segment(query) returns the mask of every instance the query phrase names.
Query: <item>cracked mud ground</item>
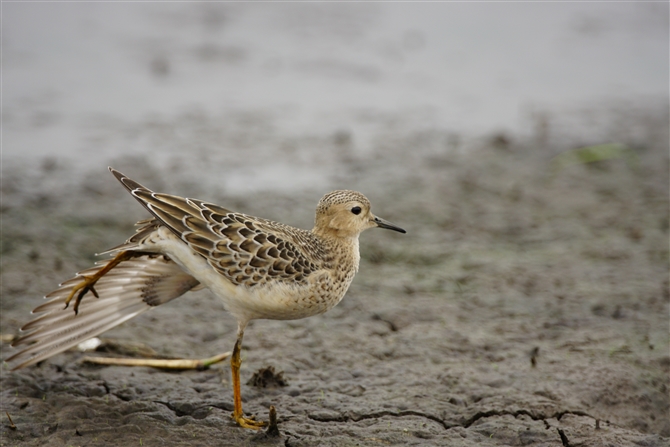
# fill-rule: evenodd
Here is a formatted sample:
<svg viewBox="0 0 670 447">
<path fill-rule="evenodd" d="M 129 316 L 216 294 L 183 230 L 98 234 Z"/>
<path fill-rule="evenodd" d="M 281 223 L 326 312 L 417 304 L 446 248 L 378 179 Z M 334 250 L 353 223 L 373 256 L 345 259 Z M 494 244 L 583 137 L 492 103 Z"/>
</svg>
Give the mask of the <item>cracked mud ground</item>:
<svg viewBox="0 0 670 447">
<path fill-rule="evenodd" d="M 231 423 L 230 369 L 226 362 L 204 371 L 166 372 L 148 368 L 104 367 L 81 364 L 81 352 L 69 351 L 37 366 L 15 372 L 2 368 L 2 446 L 235 446 L 240 445 L 351 446 L 419 445 L 666 446 L 670 443 L 668 325 L 668 186 L 667 125 L 660 130 L 636 147 L 640 163 L 631 167 L 619 159 L 565 169 L 552 178 L 546 173 L 550 150 L 541 151 L 529 142 L 485 144 L 460 155 L 426 151 L 440 135 L 420 134 L 390 140 L 379 157 L 341 160 L 343 172 L 355 172 L 340 182 L 369 195 L 376 213 L 408 229 L 407 236 L 372 230 L 361 235 L 362 268 L 343 302 L 324 316 L 288 322 L 254 321 L 246 331 L 242 380 L 269 366 L 282 373 L 285 386 L 243 387 L 244 410 L 266 420 L 270 404 L 277 408 L 281 438 L 259 440 Z M 124 241 L 144 212 L 101 166 L 99 172 L 84 174 L 46 163 L 37 177 L 17 169 L 3 173 L 2 334 L 14 334 L 46 292 L 95 260 L 93 253 Z M 213 296 L 204 291 L 193 293 L 120 326 L 102 336 L 124 345 L 142 343 L 164 356 L 203 358 L 233 348 L 236 324 Z M 110 163 L 153 189 L 202 198 L 242 211 L 310 229 L 314 206 L 324 191 L 304 191 L 292 196 L 268 193 L 234 197 L 213 189 L 198 189 L 187 171 L 167 175 L 143 160 L 117 160 Z M 53 188 L 64 177 L 82 179 L 80 184 Z M 3 336 L 2 358 L 12 350 Z M 10 428 L 7 411 L 17 428 Z"/>
</svg>

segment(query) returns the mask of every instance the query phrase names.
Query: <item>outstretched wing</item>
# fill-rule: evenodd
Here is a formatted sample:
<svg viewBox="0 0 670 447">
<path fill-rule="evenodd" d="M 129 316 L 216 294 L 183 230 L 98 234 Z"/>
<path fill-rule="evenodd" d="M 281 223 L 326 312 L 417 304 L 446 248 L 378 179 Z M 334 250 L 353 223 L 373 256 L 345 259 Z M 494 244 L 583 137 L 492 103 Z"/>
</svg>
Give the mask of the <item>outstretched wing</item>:
<svg viewBox="0 0 670 447">
<path fill-rule="evenodd" d="M 309 232 L 267 220 L 233 212 L 225 208 L 198 200 L 153 192 L 115 170 L 109 169 L 138 201 L 162 223 L 195 251 L 204 257 L 215 270 L 234 284 L 252 287 L 270 282 L 282 281 L 293 283 L 306 283 L 310 275 L 322 269 L 328 260 L 318 240 Z M 305 249 L 316 255 L 309 258 L 303 254 Z"/>
<path fill-rule="evenodd" d="M 65 300 L 75 284 L 79 283 L 82 275 L 93 275 L 111 261 L 99 261 L 96 266 L 78 273 L 75 277 L 61 284 L 59 288 L 45 297 L 50 300 L 34 309 L 33 313 L 39 315 L 20 329 L 27 332 L 11 344 L 15 347 L 24 347 L 5 361 L 19 363 L 11 369 L 18 369 L 36 363 L 68 349 L 84 341 L 116 326 L 154 307 L 172 300 L 199 285 L 197 280 L 183 271 L 178 265 L 165 256 L 156 254 L 146 254 L 121 263 L 97 281 L 95 288 L 100 298 L 81 300 L 78 316 L 70 309 L 65 309 Z M 136 236 L 149 230 L 150 224 L 140 229 Z M 132 238 L 125 244 L 131 244 Z"/>
</svg>

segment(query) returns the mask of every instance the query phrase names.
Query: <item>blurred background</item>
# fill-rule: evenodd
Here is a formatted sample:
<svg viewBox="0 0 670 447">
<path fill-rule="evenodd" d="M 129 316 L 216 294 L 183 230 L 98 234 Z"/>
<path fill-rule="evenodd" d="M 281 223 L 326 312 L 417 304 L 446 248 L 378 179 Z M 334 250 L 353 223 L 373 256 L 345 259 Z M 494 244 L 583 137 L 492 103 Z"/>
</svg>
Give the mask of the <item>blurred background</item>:
<svg viewBox="0 0 670 447">
<path fill-rule="evenodd" d="M 186 3 L 10 3 L 3 5 L 3 175 L 19 165 L 38 170 L 43 164 L 76 170 L 103 175 L 106 164 L 132 156 L 160 169 L 203 174 L 194 180 L 225 191 L 325 189 L 342 183 L 348 169 L 345 159 L 364 162 L 389 155 L 385 149 L 399 138 L 421 134 L 430 141 L 403 147 L 414 157 L 466 150 L 474 140 L 496 135 L 504 140 L 535 137 L 539 151 L 551 147 L 557 150 L 620 139 L 644 139 L 644 129 L 621 129 L 621 114 L 667 116 L 668 93 L 668 5 L 660 3 L 417 3 L 305 4 Z M 399 171 L 409 170 L 399 161 Z"/>
<path fill-rule="evenodd" d="M 2 106 L 0 310 L 3 359 L 13 351 L 8 344 L 49 290 L 98 259 L 94 254 L 128 239 L 135 221 L 148 217 L 106 170 L 109 164 L 153 190 L 212 201 L 235 210 L 311 229 L 316 203 L 323 194 L 335 188 L 360 190 L 370 198 L 374 213 L 408 230 L 407 235 L 371 230 L 361 236 L 361 269 L 342 303 L 323 316 L 290 322 L 255 321 L 246 332 L 242 380 L 268 364 L 283 372 L 290 386 L 272 390 L 243 386 L 245 409 L 264 417 L 270 402 L 278 407 L 281 429 L 292 445 L 559 445 L 558 428 L 565 430 L 571 445 L 667 445 L 670 436 L 669 227 L 669 6 L 667 2 L 351 3 L 280 3 L 19 2 L 2 4 Z M 86 367 L 77 361 L 83 354 L 69 351 L 49 360 L 40 368 L 1 372 L 0 413 L 9 412 L 19 428 L 15 431 L 0 423 L 0 435 L 23 445 L 134 445 L 167 438 L 174 445 L 241 445 L 248 435 L 227 424 L 229 366 L 222 364 L 207 372 L 167 373 L 144 369 Z M 231 349 L 236 324 L 208 291 L 200 291 L 140 316 L 103 335 L 120 343 L 147 345 L 163 356 L 208 356 Z M 176 402 L 183 408 L 210 408 L 203 414 L 176 412 L 158 402 Z"/>
</svg>

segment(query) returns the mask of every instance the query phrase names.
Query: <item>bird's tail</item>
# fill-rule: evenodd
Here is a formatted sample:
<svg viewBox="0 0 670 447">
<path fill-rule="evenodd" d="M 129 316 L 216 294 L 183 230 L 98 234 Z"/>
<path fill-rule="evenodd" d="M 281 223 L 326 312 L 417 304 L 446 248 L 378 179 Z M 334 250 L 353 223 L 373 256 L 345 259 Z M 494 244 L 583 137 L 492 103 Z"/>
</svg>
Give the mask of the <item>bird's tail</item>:
<svg viewBox="0 0 670 447">
<path fill-rule="evenodd" d="M 81 275 L 92 276 L 106 266 L 109 261 L 98 262 L 94 267 L 78 273 L 75 277 L 61 284 L 59 288 L 46 296 L 48 301 L 33 310 L 37 317 L 22 327 L 21 331 L 26 332 L 13 342 L 11 346 L 23 348 L 7 359 L 14 370 L 34 364 L 55 355 L 120 324 L 154 307 L 172 300 L 197 287 L 199 283 L 195 278 L 185 272 L 169 258 L 163 255 L 147 253 L 122 262 L 99 279 L 94 287 L 100 298 L 96 299 L 91 293 L 83 297 L 77 315 L 72 308 L 65 308 L 65 302 L 73 287 L 82 281 Z M 143 230 L 149 232 L 151 223 L 138 231 L 138 236 Z M 123 247 L 132 244 L 132 237 Z"/>
</svg>

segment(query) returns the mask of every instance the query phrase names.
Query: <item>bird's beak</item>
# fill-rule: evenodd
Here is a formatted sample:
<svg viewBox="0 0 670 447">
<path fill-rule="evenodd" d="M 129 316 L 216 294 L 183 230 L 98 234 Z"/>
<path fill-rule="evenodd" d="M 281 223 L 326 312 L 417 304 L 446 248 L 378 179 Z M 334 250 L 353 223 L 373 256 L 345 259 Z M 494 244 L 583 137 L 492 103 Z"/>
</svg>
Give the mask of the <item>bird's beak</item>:
<svg viewBox="0 0 670 447">
<path fill-rule="evenodd" d="M 376 223 L 378 227 L 395 231 L 405 234 L 407 232 L 403 229 L 385 220 L 375 216 L 374 218 L 374 222 Z"/>
</svg>

